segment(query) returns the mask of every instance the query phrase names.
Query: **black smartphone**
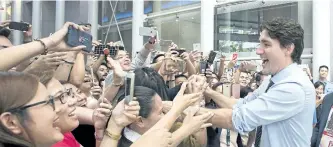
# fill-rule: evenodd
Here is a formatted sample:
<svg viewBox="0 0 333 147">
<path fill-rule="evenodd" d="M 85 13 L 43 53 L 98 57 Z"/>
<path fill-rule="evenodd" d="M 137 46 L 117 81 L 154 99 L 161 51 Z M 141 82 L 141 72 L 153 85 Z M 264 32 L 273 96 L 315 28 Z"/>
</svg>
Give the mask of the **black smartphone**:
<svg viewBox="0 0 333 147">
<path fill-rule="evenodd" d="M 15 30 L 24 31 L 28 31 L 29 29 L 29 24 L 28 23 L 20 22 L 10 22 L 9 24 L 9 28 Z"/>
<path fill-rule="evenodd" d="M 89 33 L 81 31 L 70 26 L 66 37 L 67 39 L 67 41 L 66 41 L 68 45 L 73 47 L 81 45 L 83 45 L 87 47 L 82 50 L 89 53 L 92 51 L 92 37 Z"/>
<path fill-rule="evenodd" d="M 109 55 L 112 57 L 115 57 L 117 54 L 117 49 L 113 46 L 102 44 L 101 45 L 95 46 L 94 53 L 94 54 L 99 55 L 104 54 L 104 50 L 105 48 L 109 49 L 110 53 Z"/>
<path fill-rule="evenodd" d="M 125 77 L 126 77 L 125 86 L 125 101 L 124 99 L 125 104 L 127 104 L 128 106 L 129 102 L 131 102 L 133 99 L 134 95 L 135 79 L 135 73 L 132 71 L 131 71 L 127 73 Z M 130 85 L 127 84 L 127 81 L 130 81 Z M 129 88 L 129 92 L 128 94 L 128 90 Z M 131 87 L 128 87 L 129 86 Z"/>
<path fill-rule="evenodd" d="M 209 64 L 213 64 L 214 61 L 217 53 L 213 51 L 210 51 L 209 57 L 207 61 Z"/>
</svg>

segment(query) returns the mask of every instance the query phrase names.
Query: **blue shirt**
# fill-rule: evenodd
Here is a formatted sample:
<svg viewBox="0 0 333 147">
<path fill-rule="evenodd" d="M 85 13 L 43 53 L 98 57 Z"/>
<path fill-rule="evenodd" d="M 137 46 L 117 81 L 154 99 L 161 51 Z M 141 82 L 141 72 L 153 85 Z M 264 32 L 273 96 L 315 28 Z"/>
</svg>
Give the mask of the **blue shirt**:
<svg viewBox="0 0 333 147">
<path fill-rule="evenodd" d="M 279 72 L 273 77 L 271 79 L 275 84 L 265 93 L 259 92 L 267 88 L 267 84 L 262 85 L 251 95 L 239 100 L 235 106 L 234 104 L 232 115 L 232 122 L 235 130 L 241 133 L 249 132 L 262 125 L 262 133 L 260 147 L 305 147 L 310 146 L 310 141 L 312 133 L 313 121 L 313 110 L 315 110 L 315 88 L 308 78 L 296 64 L 291 64 Z"/>
</svg>

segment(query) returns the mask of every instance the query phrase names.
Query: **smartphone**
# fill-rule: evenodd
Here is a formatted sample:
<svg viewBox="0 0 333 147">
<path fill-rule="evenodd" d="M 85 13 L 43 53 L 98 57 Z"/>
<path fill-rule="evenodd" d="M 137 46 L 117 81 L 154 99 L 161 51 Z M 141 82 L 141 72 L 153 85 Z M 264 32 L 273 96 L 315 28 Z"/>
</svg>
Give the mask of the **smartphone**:
<svg viewBox="0 0 333 147">
<path fill-rule="evenodd" d="M 104 54 L 104 50 L 105 48 L 109 49 L 110 53 L 109 55 L 112 57 L 115 57 L 117 54 L 117 49 L 113 46 L 102 44 L 97 46 L 96 46 L 94 50 L 94 54 L 99 55 Z"/>
<path fill-rule="evenodd" d="M 231 90 L 232 86 L 231 83 L 224 83 L 223 86 L 223 95 L 228 96 L 226 97 L 231 97 Z"/>
<path fill-rule="evenodd" d="M 230 89 L 232 89 L 232 93 L 231 94 L 233 97 L 238 99 L 239 97 L 240 99 L 240 84 L 232 84 L 232 88 Z"/>
<path fill-rule="evenodd" d="M 186 49 L 180 48 L 182 49 L 173 49 L 170 51 L 174 51 L 178 52 L 178 57 L 180 57 L 180 55 L 184 53 L 185 51 L 186 53 Z"/>
<path fill-rule="evenodd" d="M 157 34 L 157 30 L 153 29 L 155 28 L 145 27 L 140 27 L 139 30 L 139 35 L 142 36 L 150 36 L 150 37 L 158 35 Z"/>
<path fill-rule="evenodd" d="M 164 46 L 168 47 L 171 46 L 172 40 L 160 40 L 159 44 L 161 45 L 159 46 Z"/>
<path fill-rule="evenodd" d="M 87 47 L 82 50 L 89 53 L 92 51 L 92 37 L 91 35 L 87 33 L 74 28 L 71 26 L 70 26 L 66 37 L 67 41 L 66 41 L 68 45 L 73 47 L 81 45 L 83 45 Z"/>
<path fill-rule="evenodd" d="M 232 60 L 237 60 L 238 56 L 238 53 L 233 53 L 232 58 Z"/>
<path fill-rule="evenodd" d="M 131 102 L 133 99 L 134 95 L 135 79 L 135 73 L 132 71 L 131 71 L 127 73 L 125 77 L 126 77 L 125 88 L 125 104 L 127 104 L 128 106 L 129 102 Z M 131 81 L 129 82 L 130 84 L 131 85 L 127 85 L 128 81 Z M 128 88 L 129 90 L 129 95 L 128 92 Z M 127 87 L 128 86 L 130 87 Z"/>
<path fill-rule="evenodd" d="M 205 74 L 206 72 L 206 70 L 208 66 L 207 64 L 209 64 L 205 61 L 200 61 L 200 69 L 199 73 L 201 74 Z"/>
<path fill-rule="evenodd" d="M 9 28 L 15 30 L 24 31 L 28 31 L 29 29 L 29 24 L 28 23 L 20 22 L 10 22 L 9 24 Z"/>
<path fill-rule="evenodd" d="M 214 61 L 217 53 L 213 51 L 210 51 L 210 53 L 207 61 L 209 64 L 213 64 Z"/>
</svg>

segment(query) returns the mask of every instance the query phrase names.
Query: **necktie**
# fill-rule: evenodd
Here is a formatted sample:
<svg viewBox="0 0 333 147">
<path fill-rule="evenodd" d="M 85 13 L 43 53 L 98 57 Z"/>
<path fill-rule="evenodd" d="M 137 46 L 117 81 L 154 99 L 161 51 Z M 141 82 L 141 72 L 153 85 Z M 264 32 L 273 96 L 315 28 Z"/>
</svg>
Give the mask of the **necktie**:
<svg viewBox="0 0 333 147">
<path fill-rule="evenodd" d="M 260 127 L 257 127 L 256 137 L 255 142 L 255 147 L 259 147 L 260 146 L 260 142 L 262 133 L 262 126 L 258 126 Z M 266 90 L 265 91 L 266 94 L 269 89 L 274 83 L 271 79 L 270 82 Z"/>
</svg>

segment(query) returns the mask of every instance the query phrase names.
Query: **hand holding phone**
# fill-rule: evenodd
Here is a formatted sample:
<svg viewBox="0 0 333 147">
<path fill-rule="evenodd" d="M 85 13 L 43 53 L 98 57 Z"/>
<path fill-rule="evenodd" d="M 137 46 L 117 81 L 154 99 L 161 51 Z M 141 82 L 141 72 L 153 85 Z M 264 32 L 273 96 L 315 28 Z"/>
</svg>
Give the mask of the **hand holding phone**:
<svg viewBox="0 0 333 147">
<path fill-rule="evenodd" d="M 78 30 L 71 26 L 69 26 L 67 36 L 66 35 L 67 40 L 66 42 L 69 46 L 73 47 L 83 45 L 87 47 L 82 50 L 89 53 L 92 51 L 92 36 L 86 32 Z"/>
</svg>

